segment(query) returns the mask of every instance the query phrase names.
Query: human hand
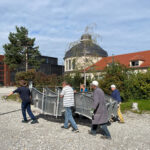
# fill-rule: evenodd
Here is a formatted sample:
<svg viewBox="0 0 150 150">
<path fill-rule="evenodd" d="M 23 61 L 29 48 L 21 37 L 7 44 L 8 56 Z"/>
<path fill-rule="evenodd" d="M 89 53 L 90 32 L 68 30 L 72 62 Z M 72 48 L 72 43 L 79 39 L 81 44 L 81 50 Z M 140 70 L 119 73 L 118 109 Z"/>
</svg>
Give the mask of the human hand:
<svg viewBox="0 0 150 150">
<path fill-rule="evenodd" d="M 94 110 L 92 108 L 90 111 L 90 114 L 94 115 L 92 114 L 94 114 Z"/>
</svg>

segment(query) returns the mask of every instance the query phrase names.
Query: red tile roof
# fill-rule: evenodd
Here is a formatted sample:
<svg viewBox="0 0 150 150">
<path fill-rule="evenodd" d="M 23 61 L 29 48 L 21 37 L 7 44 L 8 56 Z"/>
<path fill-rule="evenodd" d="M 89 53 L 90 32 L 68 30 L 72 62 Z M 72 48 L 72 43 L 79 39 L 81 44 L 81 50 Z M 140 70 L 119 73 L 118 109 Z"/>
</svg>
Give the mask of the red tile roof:
<svg viewBox="0 0 150 150">
<path fill-rule="evenodd" d="M 108 64 L 112 63 L 113 59 L 115 63 L 116 62 L 119 62 L 120 64 L 124 64 L 125 66 L 129 68 L 130 66 L 130 61 L 140 60 L 144 62 L 139 66 L 136 66 L 136 68 L 145 67 L 150 67 L 150 50 L 146 51 L 144 51 L 132 53 L 125 54 L 113 56 L 105 57 L 103 58 L 99 61 L 93 65 L 85 69 L 87 70 L 92 69 L 94 66 L 94 70 L 95 69 L 98 71 L 100 71 L 104 69 Z"/>
</svg>

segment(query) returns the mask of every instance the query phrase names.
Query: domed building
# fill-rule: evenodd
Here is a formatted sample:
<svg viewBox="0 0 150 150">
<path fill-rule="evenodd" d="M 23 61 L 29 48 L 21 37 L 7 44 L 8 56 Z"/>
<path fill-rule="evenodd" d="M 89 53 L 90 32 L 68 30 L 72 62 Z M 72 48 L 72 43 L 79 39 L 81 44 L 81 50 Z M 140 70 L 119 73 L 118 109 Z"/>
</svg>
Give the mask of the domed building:
<svg viewBox="0 0 150 150">
<path fill-rule="evenodd" d="M 65 60 L 65 72 L 68 72 L 83 69 L 95 63 L 100 60 L 104 57 L 107 57 L 108 55 L 106 51 L 98 45 L 93 42 L 92 37 L 90 34 L 83 34 L 81 37 L 80 43 L 77 44 L 70 49 L 65 53 L 64 62 Z"/>
</svg>

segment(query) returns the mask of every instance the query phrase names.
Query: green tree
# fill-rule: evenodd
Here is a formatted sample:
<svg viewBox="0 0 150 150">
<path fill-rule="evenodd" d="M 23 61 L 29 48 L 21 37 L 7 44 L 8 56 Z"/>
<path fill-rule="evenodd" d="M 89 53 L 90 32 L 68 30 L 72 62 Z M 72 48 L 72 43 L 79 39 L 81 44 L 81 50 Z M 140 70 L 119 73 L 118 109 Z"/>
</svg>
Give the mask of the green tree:
<svg viewBox="0 0 150 150">
<path fill-rule="evenodd" d="M 142 73 L 140 72 L 136 73 L 132 72 L 129 76 L 128 80 L 126 80 L 125 85 L 125 89 L 126 97 L 129 99 L 139 100 L 140 99 L 149 99 L 150 97 L 150 71 L 145 72 L 147 73 Z"/>
<path fill-rule="evenodd" d="M 115 62 L 114 62 L 108 66 L 104 69 L 104 74 L 103 74 L 101 79 L 99 81 L 100 86 L 104 91 L 107 94 L 111 94 L 111 90 L 110 89 L 111 84 L 115 84 L 120 91 L 121 97 L 125 100 L 126 100 L 126 96 L 124 90 L 125 92 L 125 84 L 127 83 L 126 80 L 128 80 L 128 71 L 126 67 L 125 66 Z"/>
<path fill-rule="evenodd" d="M 39 48 L 38 46 L 34 46 L 35 40 L 35 38 L 29 38 L 28 35 L 28 30 L 24 27 L 17 27 L 16 25 L 16 33 L 14 33 L 10 32 L 8 39 L 9 39 L 9 43 L 4 45 L 3 46 L 5 53 L 5 58 L 4 60 L 7 65 L 9 65 L 10 69 L 13 70 L 18 70 L 20 67 L 24 69 L 25 67 L 26 71 L 27 71 L 29 67 L 37 69 L 39 66 L 41 62 L 38 60 L 37 59 L 38 56 L 40 56 Z"/>
</svg>

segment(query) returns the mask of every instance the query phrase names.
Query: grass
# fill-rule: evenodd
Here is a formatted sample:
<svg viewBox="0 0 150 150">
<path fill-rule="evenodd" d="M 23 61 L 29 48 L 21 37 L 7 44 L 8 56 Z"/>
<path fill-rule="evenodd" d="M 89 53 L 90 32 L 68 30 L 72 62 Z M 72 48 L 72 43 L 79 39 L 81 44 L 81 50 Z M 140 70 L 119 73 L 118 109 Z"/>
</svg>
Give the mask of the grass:
<svg viewBox="0 0 150 150">
<path fill-rule="evenodd" d="M 142 113 L 146 112 L 150 113 L 150 100 L 130 100 L 127 102 L 125 102 L 121 104 L 121 111 L 124 113 L 128 111 L 131 111 L 137 113 Z M 138 104 L 139 111 L 134 111 L 132 110 L 132 106 L 133 102 L 139 103 Z"/>
</svg>

